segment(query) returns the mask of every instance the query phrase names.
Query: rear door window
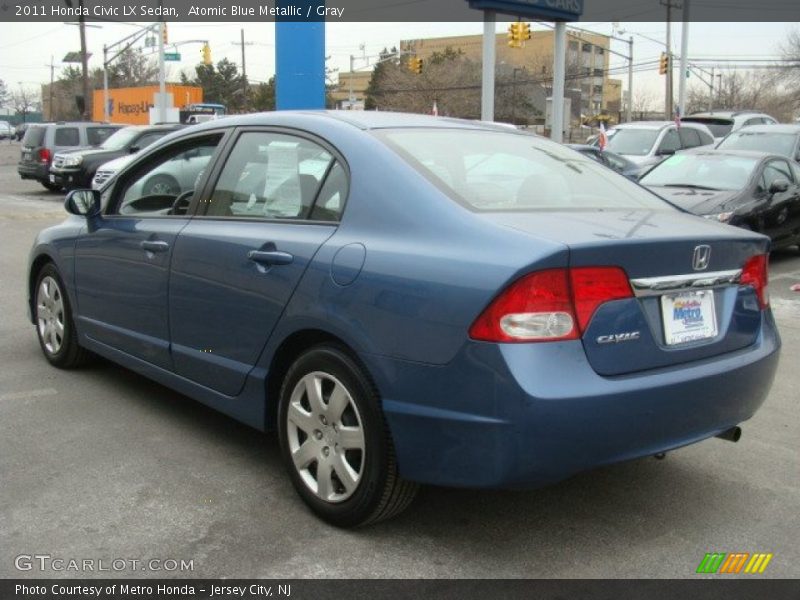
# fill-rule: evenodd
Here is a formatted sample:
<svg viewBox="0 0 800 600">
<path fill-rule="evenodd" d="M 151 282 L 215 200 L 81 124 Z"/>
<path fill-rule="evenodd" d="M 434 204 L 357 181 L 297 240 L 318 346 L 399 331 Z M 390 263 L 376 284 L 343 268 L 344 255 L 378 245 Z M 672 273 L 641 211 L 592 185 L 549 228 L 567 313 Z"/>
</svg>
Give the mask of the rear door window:
<svg viewBox="0 0 800 600">
<path fill-rule="evenodd" d="M 99 146 L 111 135 L 119 129 L 115 127 L 88 127 L 86 131 L 88 144 L 92 146 Z"/>
<path fill-rule="evenodd" d="M 55 147 L 76 146 L 80 145 L 79 128 L 71 127 L 58 127 L 56 129 L 54 143 Z"/>
<path fill-rule="evenodd" d="M 672 128 L 667 130 L 664 135 L 658 149 L 659 152 L 667 152 L 671 151 L 674 152 L 681 149 L 681 144 L 677 129 Z"/>
<path fill-rule="evenodd" d="M 679 131 L 679 136 L 683 148 L 693 148 L 701 145 L 701 140 L 697 130 L 687 127 L 682 127 Z"/>
</svg>

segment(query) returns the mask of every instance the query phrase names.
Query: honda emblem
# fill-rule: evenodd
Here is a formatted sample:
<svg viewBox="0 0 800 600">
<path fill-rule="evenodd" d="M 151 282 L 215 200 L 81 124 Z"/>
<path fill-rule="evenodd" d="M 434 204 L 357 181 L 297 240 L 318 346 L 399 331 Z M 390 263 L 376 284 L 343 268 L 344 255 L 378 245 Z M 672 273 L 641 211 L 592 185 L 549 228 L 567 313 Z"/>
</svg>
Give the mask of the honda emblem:
<svg viewBox="0 0 800 600">
<path fill-rule="evenodd" d="M 706 269 L 709 265 L 711 253 L 711 247 L 708 245 L 700 245 L 695 247 L 693 257 L 693 267 L 695 271 L 701 271 Z"/>
</svg>

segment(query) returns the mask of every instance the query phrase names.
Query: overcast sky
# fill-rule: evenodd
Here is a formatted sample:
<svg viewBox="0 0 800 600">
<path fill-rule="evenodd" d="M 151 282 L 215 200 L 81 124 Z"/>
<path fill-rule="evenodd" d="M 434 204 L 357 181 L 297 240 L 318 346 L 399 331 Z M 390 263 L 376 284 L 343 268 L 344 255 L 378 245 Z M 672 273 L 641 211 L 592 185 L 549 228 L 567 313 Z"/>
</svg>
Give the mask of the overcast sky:
<svg viewBox="0 0 800 600">
<path fill-rule="evenodd" d="M 30 23 L 22 27 L 17 24 L 0 23 L 0 78 L 13 90 L 21 85 L 32 88 L 50 79 L 49 65 L 52 56 L 56 65 L 56 76 L 63 65 L 60 61 L 68 51 L 79 50 L 79 35 L 77 26 L 55 23 Z M 330 56 L 329 67 L 349 70 L 349 55 L 375 55 L 385 46 L 397 45 L 400 39 L 435 37 L 445 35 L 477 34 L 482 32 L 482 23 L 329 23 L 326 29 L 326 54 Z M 246 49 L 247 73 L 252 81 L 266 81 L 274 72 L 274 23 L 168 23 L 170 41 L 209 40 L 214 62 L 226 57 L 240 65 L 241 59 L 239 40 L 242 27 L 245 32 Z M 780 53 L 780 45 L 790 30 L 800 27 L 799 23 L 692 23 L 690 27 L 689 57 L 774 58 Z M 101 28 L 87 28 L 87 47 L 92 54 L 90 66 L 101 66 L 103 43 L 111 44 L 136 30 L 133 26 L 103 23 Z M 168 63 L 168 77 L 177 80 L 180 71 L 193 72 L 193 67 L 200 59 L 200 44 L 181 46 L 182 63 Z M 654 67 L 651 72 L 634 74 L 634 91 L 646 89 L 652 94 L 663 94 L 663 79 Z M 657 58 L 663 48 L 657 43 L 634 34 L 635 63 Z M 621 23 L 626 35 L 631 32 L 664 41 L 665 23 Z M 607 34 L 612 32 L 612 23 L 587 23 L 577 22 L 577 26 Z M 680 23 L 674 23 L 672 29 L 673 46 L 676 52 L 680 49 Z M 612 47 L 621 52 L 627 52 L 627 45 L 615 41 Z M 613 57 L 612 66 L 626 64 L 624 59 Z M 508 23 L 497 23 L 498 32 L 505 31 Z M 357 68 L 365 63 L 356 60 Z"/>
</svg>

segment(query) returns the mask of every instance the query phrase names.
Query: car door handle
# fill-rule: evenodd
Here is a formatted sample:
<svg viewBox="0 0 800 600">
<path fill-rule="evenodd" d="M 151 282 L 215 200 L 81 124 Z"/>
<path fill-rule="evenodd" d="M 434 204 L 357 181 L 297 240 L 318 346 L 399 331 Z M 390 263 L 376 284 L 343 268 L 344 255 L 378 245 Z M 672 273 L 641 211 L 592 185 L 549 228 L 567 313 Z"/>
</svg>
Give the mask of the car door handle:
<svg viewBox="0 0 800 600">
<path fill-rule="evenodd" d="M 293 260 L 293 255 L 285 252 L 275 250 L 269 251 L 253 250 L 248 253 L 248 259 L 254 262 L 264 265 L 283 265 L 290 264 Z"/>
<path fill-rule="evenodd" d="M 169 250 L 169 245 L 166 241 L 148 240 L 140 242 L 140 246 L 145 250 L 149 252 L 165 252 Z"/>
</svg>

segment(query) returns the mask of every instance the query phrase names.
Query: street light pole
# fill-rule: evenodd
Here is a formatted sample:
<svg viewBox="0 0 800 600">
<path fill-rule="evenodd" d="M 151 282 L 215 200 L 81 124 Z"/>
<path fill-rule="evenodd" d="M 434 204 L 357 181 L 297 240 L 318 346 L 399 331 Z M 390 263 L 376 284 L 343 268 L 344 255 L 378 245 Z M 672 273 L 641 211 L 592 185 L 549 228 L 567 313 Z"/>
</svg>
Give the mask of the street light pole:
<svg viewBox="0 0 800 600">
<path fill-rule="evenodd" d="M 632 113 L 633 91 L 633 37 L 629 35 L 628 45 L 629 43 L 629 53 L 628 76 L 628 101 L 626 111 L 626 122 L 632 122 Z"/>
</svg>

